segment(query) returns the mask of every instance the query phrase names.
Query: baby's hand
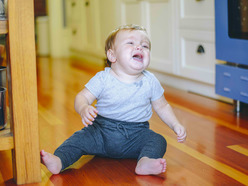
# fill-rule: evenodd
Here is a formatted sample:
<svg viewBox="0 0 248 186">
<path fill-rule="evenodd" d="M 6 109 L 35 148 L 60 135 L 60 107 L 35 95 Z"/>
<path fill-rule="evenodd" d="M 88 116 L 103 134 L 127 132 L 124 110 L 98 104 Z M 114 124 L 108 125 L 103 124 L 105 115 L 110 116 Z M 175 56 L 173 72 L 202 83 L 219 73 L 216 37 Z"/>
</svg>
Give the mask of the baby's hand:
<svg viewBox="0 0 248 186">
<path fill-rule="evenodd" d="M 90 105 L 85 105 L 87 106 L 84 106 L 82 110 L 80 116 L 81 114 L 82 122 L 84 125 L 85 126 L 87 127 L 88 125 L 92 125 L 94 120 L 96 117 L 98 112 L 97 109 Z"/>
<path fill-rule="evenodd" d="M 177 138 L 178 142 L 182 143 L 183 142 L 185 141 L 187 135 L 186 132 L 185 128 L 180 124 L 176 124 L 174 127 L 174 131 L 177 135 Z"/>
</svg>

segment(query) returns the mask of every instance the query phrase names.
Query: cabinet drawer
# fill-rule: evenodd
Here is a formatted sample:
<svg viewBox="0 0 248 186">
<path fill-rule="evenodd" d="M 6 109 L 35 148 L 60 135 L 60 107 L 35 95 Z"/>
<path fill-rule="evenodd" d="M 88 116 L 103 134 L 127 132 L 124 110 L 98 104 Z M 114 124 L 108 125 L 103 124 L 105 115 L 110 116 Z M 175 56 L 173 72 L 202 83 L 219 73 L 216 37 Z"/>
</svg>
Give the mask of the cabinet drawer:
<svg viewBox="0 0 248 186">
<path fill-rule="evenodd" d="M 180 4 L 176 6 L 180 7 L 180 8 L 178 12 L 180 21 L 179 24 L 180 24 L 180 28 L 184 28 L 193 29 L 191 28 L 206 30 L 213 31 L 214 29 L 214 0 L 208 0 L 202 1 L 190 0 L 192 1 L 186 0 L 181 0 L 179 1 L 175 1 Z"/>
<path fill-rule="evenodd" d="M 240 83 L 240 89 L 248 92 L 248 69 L 240 69 L 238 75 L 238 80 Z"/>
<path fill-rule="evenodd" d="M 84 33 L 81 26 L 77 24 L 71 24 L 70 37 L 71 43 L 70 47 L 71 49 L 82 50 L 84 46 L 83 34 Z"/>
<path fill-rule="evenodd" d="M 189 17 L 202 18 L 206 18 L 213 17 L 214 15 L 214 0 L 200 1 L 192 0 L 194 1 L 182 0 L 180 2 L 181 13 L 182 17 Z"/>
<path fill-rule="evenodd" d="M 84 9 L 83 4 L 84 3 L 80 0 L 70 0 L 72 1 L 67 1 L 68 6 L 67 11 L 68 11 L 66 15 L 68 20 L 68 24 L 71 24 L 80 22 L 82 15 L 83 17 L 82 12 L 83 7 Z"/>
<path fill-rule="evenodd" d="M 226 65 L 216 65 L 216 86 L 215 84 L 216 89 L 216 93 L 221 95 L 227 97 L 234 99 L 234 97 L 236 97 L 239 95 L 234 95 L 238 93 L 235 90 L 235 73 L 233 70 L 233 68 Z"/>
<path fill-rule="evenodd" d="M 237 87 L 238 92 L 239 94 L 239 99 L 242 101 L 247 103 L 248 101 L 248 69 L 238 69 L 239 74 L 238 72 L 237 75 L 237 80 L 239 87 Z"/>
<path fill-rule="evenodd" d="M 215 55 L 214 34 L 213 32 L 196 31 L 190 30 L 184 30 L 180 31 L 180 42 L 179 44 L 180 48 L 179 52 L 180 62 L 180 75 L 181 75 L 188 78 L 194 79 L 208 83 L 214 84 L 214 67 L 216 63 Z"/>
<path fill-rule="evenodd" d="M 248 103 L 248 69 L 245 69 L 226 65 L 222 65 L 218 64 L 217 66 L 216 64 L 216 93 L 221 95 L 224 96 L 247 103 Z"/>
</svg>

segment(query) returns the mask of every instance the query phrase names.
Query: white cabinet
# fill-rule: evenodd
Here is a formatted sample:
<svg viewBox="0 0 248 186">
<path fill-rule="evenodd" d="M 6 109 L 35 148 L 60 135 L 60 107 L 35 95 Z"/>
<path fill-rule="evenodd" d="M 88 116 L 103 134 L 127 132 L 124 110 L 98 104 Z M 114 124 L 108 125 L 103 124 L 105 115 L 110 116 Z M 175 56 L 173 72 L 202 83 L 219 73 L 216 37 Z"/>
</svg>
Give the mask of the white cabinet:
<svg viewBox="0 0 248 186">
<path fill-rule="evenodd" d="M 178 51 L 179 63 L 178 75 L 195 80 L 200 81 L 207 83 L 214 84 L 214 72 L 216 60 L 215 59 L 214 33 L 206 31 L 186 30 L 180 30 L 179 35 Z"/>
<path fill-rule="evenodd" d="M 81 52 L 90 53 L 94 55 L 98 55 L 103 52 L 102 50 L 100 37 L 101 33 L 100 30 L 100 26 L 99 19 L 100 21 L 99 10 L 99 0 L 72 0 L 68 1 L 70 2 L 68 6 L 68 12 L 67 16 L 69 21 L 68 20 L 71 30 L 70 41 L 70 48 L 72 51 L 80 53 Z"/>
<path fill-rule="evenodd" d="M 189 0 L 119 0 L 119 13 L 117 14 L 120 18 L 121 24 L 127 24 L 132 23 L 141 25 L 147 28 L 149 34 L 152 42 L 151 61 L 150 68 L 163 72 L 182 77 L 207 83 L 214 84 L 215 49 L 214 30 L 214 0 L 203 1 Z M 199 48 L 204 50 L 199 53 Z"/>
<path fill-rule="evenodd" d="M 97 53 L 100 52 L 100 47 L 101 49 L 100 42 L 100 35 L 99 16 L 98 12 L 99 8 L 99 0 L 84 0 L 84 9 L 85 11 L 83 16 L 84 30 L 85 36 L 84 41 L 85 45 L 84 46 L 84 50 L 91 51 L 93 51 Z"/>
<path fill-rule="evenodd" d="M 82 8 L 84 8 L 82 2 L 83 1 L 77 0 L 69 0 L 71 1 L 67 1 L 67 23 L 70 29 L 70 33 L 69 35 L 70 39 L 69 46 L 70 49 L 81 50 L 82 50 L 83 46 L 83 41 L 84 37 L 83 28 L 82 20 L 83 14 Z"/>
<path fill-rule="evenodd" d="M 98 60 L 101 64 L 104 57 L 105 59 L 104 48 L 105 40 L 108 34 L 116 27 L 125 24 L 138 24 L 144 26 L 147 30 L 152 42 L 151 55 L 151 63 L 149 68 L 161 73 L 160 80 L 164 83 L 181 88 L 182 86 L 186 89 L 201 94 L 213 86 L 215 74 L 215 49 L 214 14 L 214 0 L 67 0 L 71 2 L 71 26 L 72 32 L 71 45 L 72 53 L 83 56 L 95 56 L 90 60 Z M 205 89 L 200 85 L 206 85 L 209 86 Z M 73 2 L 78 4 L 74 8 Z M 215 91 L 211 88 L 211 95 Z M 185 81 L 191 81 L 187 85 Z"/>
<path fill-rule="evenodd" d="M 144 16 L 143 18 L 142 14 L 144 13 L 144 9 L 142 9 L 143 2 L 136 0 L 121 0 L 120 5 L 120 11 L 118 16 L 120 16 L 121 20 L 121 24 L 133 24 L 144 25 L 146 21 Z"/>
<path fill-rule="evenodd" d="M 177 9 L 178 9 L 179 27 L 185 29 L 198 29 L 203 30 L 214 31 L 214 0 L 175 0 Z"/>
<path fill-rule="evenodd" d="M 175 40 L 174 33 L 173 10 L 173 6 L 172 1 L 150 1 L 147 5 L 147 10 L 149 13 L 149 27 L 148 27 L 151 37 L 152 46 L 151 55 L 151 63 L 150 67 L 156 70 L 158 70 L 169 73 L 174 73 L 174 64 L 175 60 L 174 56 Z"/>
<path fill-rule="evenodd" d="M 177 65 L 178 65 L 176 74 L 180 75 L 180 76 L 207 83 L 214 84 L 215 72 L 215 65 L 216 61 L 215 56 L 215 49 L 214 14 L 214 0 L 202 1 L 184 0 L 177 1 L 176 7 L 179 7 L 177 18 L 178 18 L 177 25 L 177 47 Z"/>
</svg>

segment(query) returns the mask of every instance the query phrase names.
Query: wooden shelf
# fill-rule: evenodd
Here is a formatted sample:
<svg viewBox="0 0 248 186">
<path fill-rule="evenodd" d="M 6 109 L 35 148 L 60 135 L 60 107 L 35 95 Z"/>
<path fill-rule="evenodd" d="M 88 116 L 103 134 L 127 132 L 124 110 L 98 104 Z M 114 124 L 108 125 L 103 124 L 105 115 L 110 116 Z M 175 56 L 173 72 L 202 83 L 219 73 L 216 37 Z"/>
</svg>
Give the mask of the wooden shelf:
<svg viewBox="0 0 248 186">
<path fill-rule="evenodd" d="M 10 129 L 9 123 L 6 128 L 0 131 L 0 151 L 5 150 L 9 150 L 14 148 L 13 135 Z"/>
<path fill-rule="evenodd" d="M 0 34 L 7 34 L 8 32 L 8 27 L 7 20 L 0 20 Z"/>
</svg>

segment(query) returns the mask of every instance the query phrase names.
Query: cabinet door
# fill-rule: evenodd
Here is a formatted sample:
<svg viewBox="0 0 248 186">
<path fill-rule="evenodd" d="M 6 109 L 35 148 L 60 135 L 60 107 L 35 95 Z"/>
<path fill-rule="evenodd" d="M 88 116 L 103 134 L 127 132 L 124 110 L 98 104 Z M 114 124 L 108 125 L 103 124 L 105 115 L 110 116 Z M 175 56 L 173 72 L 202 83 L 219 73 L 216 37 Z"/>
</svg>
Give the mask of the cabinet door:
<svg viewBox="0 0 248 186">
<path fill-rule="evenodd" d="M 198 29 L 207 31 L 214 31 L 214 0 L 196 1 L 198 0 L 181 0 L 179 1 L 174 1 L 177 3 L 176 7 L 178 7 L 179 27 L 185 29 Z"/>
<path fill-rule="evenodd" d="M 85 34 L 84 41 L 85 45 L 84 50 L 96 52 L 98 52 L 99 49 L 100 51 L 100 36 L 99 9 L 99 4 L 98 0 L 85 0 L 83 1 L 85 10 L 83 17 L 83 22 L 85 26 L 84 29 Z"/>
<path fill-rule="evenodd" d="M 121 19 L 121 24 L 134 24 L 143 25 L 144 27 L 144 22 L 145 22 L 144 18 L 142 16 L 143 11 L 142 8 L 142 2 L 137 0 L 121 0 L 120 6 L 121 15 L 120 13 Z"/>
<path fill-rule="evenodd" d="M 151 61 L 150 68 L 161 71 L 168 72 L 173 72 L 173 43 L 174 38 L 173 33 L 174 27 L 172 19 L 172 2 L 167 0 L 148 0 L 144 1 L 140 0 L 121 0 L 121 9 L 120 7 L 121 23 L 124 24 L 131 24 L 129 23 L 138 24 L 144 26 L 147 30 L 150 36 L 152 44 L 151 57 Z"/>
<path fill-rule="evenodd" d="M 197 1 L 181 0 L 176 2 L 176 6 L 179 10 L 177 16 L 178 19 L 177 24 L 178 32 L 176 37 L 178 38 L 177 42 L 178 50 L 176 51 L 178 56 L 177 63 L 177 74 L 184 77 L 198 81 L 201 81 L 207 83 L 214 84 L 215 61 L 215 47 L 214 24 L 214 0 L 202 1 Z"/>
<path fill-rule="evenodd" d="M 99 0 L 71 0 L 71 5 L 70 16 L 69 16 L 71 21 L 70 25 L 71 29 L 71 48 L 79 52 L 85 52 L 93 54 L 98 54 L 103 51 L 101 51 L 100 35 L 101 31 L 100 32 L 99 15 Z"/>
<path fill-rule="evenodd" d="M 173 73 L 174 50 L 174 34 L 173 36 L 174 30 L 174 26 L 172 18 L 172 5 L 173 7 L 172 1 L 158 0 L 154 1 L 150 0 L 147 4 L 146 10 L 148 15 L 147 19 L 148 23 L 148 28 L 151 38 L 152 45 L 151 50 L 151 62 L 150 67 L 153 69 L 165 72 Z"/>
<path fill-rule="evenodd" d="M 85 10 L 83 3 L 81 0 L 71 0 L 66 2 L 68 3 L 67 8 L 67 18 L 68 22 L 67 23 L 70 29 L 70 50 L 73 50 L 82 51 L 84 45 L 83 40 L 84 42 L 84 37 L 85 33 L 84 30 L 84 26 L 82 22 L 82 18 L 84 14 Z"/>
<path fill-rule="evenodd" d="M 214 78 L 215 64 L 216 62 L 215 57 L 214 34 L 215 33 L 207 31 L 185 30 L 181 30 L 179 37 L 179 45 L 180 47 L 178 51 L 179 53 L 179 60 L 180 64 L 179 71 L 179 75 L 188 78 L 207 83 L 214 84 Z"/>
</svg>

